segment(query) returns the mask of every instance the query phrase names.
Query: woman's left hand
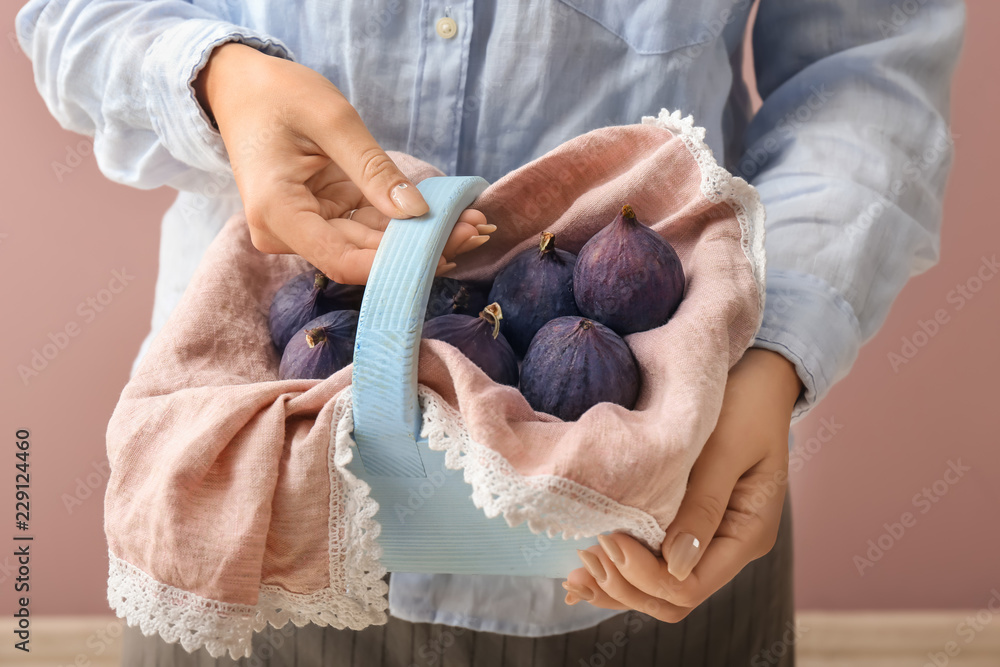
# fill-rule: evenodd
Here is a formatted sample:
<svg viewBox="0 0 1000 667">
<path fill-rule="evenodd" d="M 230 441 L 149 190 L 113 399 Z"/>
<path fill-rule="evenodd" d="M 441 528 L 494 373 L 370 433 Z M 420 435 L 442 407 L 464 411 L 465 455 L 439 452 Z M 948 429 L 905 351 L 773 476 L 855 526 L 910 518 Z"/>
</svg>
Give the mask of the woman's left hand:
<svg viewBox="0 0 1000 667">
<path fill-rule="evenodd" d="M 568 605 L 584 600 L 595 606 L 612 609 L 636 609 L 662 621 L 677 622 L 733 578 L 747 563 L 768 553 L 775 542 L 787 484 L 788 436 L 791 413 L 802 387 L 793 365 L 778 353 L 751 347 L 730 371 L 718 423 L 691 470 L 685 495 L 661 547 L 662 558 L 628 535 L 599 536 L 600 545 L 579 552 L 585 567 L 572 571 L 564 585 Z"/>
</svg>

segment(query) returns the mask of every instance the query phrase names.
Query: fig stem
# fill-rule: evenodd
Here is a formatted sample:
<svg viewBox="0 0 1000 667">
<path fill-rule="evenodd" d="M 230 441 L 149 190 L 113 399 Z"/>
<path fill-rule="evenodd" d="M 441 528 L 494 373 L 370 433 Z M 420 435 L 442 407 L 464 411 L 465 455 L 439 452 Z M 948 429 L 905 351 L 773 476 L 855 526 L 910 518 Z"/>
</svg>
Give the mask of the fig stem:
<svg viewBox="0 0 1000 667">
<path fill-rule="evenodd" d="M 314 290 L 321 290 L 325 289 L 329 282 L 329 280 L 327 276 L 321 272 L 317 271 L 314 277 Z"/>
<path fill-rule="evenodd" d="M 555 249 L 554 239 L 555 235 L 549 232 L 541 232 L 540 237 L 539 248 L 541 253 L 548 253 Z"/>
<path fill-rule="evenodd" d="M 632 208 L 629 204 L 625 204 L 622 208 L 621 213 L 624 218 L 631 219 L 635 220 L 635 214 Z"/>
<path fill-rule="evenodd" d="M 593 323 L 589 320 L 587 319 L 583 319 L 580 323 L 580 327 L 585 330 L 589 330 L 593 327 Z"/>
<path fill-rule="evenodd" d="M 318 328 L 311 329 L 306 332 L 306 341 L 310 349 L 316 346 L 316 344 L 324 342 L 327 340 L 325 329 L 322 327 L 316 327 Z"/>
<path fill-rule="evenodd" d="M 493 327 L 493 331 L 492 335 L 495 340 L 498 337 L 500 328 L 500 321 L 503 317 L 501 307 L 497 302 L 493 302 L 485 307 L 483 311 L 480 313 L 480 317 L 484 319 Z"/>
</svg>

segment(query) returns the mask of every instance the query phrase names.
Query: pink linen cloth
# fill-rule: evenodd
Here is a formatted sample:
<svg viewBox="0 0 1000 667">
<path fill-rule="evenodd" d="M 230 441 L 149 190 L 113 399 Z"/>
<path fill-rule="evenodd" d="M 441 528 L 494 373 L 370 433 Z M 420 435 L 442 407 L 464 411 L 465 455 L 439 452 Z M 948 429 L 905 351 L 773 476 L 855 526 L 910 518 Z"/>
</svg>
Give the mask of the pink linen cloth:
<svg viewBox="0 0 1000 667">
<path fill-rule="evenodd" d="M 243 216 L 231 218 L 208 249 L 181 300 L 122 393 L 106 433 L 111 472 L 105 500 L 105 526 L 110 556 L 109 603 L 129 623 L 193 650 L 205 645 L 213 655 L 249 655 L 250 630 L 291 621 L 355 628 L 385 622 L 384 584 L 377 566 L 362 574 L 351 559 L 364 494 L 345 479 L 342 460 L 335 460 L 336 428 L 349 429 L 350 366 L 325 380 L 277 380 L 279 357 L 268 336 L 267 318 L 270 300 L 284 281 L 309 267 L 298 256 L 262 254 L 253 248 Z M 667 325 L 625 337 L 641 367 L 641 392 L 634 410 L 600 403 L 573 424 L 533 411 L 515 388 L 498 385 L 455 349 L 438 341 L 421 341 L 418 376 L 423 395 L 443 402 L 469 439 L 501 455 L 521 479 L 544 475 L 572 481 L 649 520 L 600 525 L 634 534 L 653 548 L 676 512 L 693 462 L 716 424 L 728 371 L 751 343 L 761 321 L 763 302 L 763 213 L 754 189 L 718 167 L 691 121 L 665 112 L 640 124 L 602 128 L 573 139 L 492 184 L 472 205 L 498 227 L 487 244 L 460 257 L 453 278 L 490 279 L 517 253 L 537 243 L 540 231 L 554 232 L 558 247 L 575 253 L 627 203 L 678 251 L 687 279 L 685 298 Z M 569 535 L 596 534 L 588 517 L 549 517 L 543 527 L 562 529 Z M 402 153 L 391 156 L 415 183 L 440 171 Z M 502 513 L 532 518 L 532 508 L 512 500 Z M 556 482 L 542 493 L 566 493 Z"/>
</svg>

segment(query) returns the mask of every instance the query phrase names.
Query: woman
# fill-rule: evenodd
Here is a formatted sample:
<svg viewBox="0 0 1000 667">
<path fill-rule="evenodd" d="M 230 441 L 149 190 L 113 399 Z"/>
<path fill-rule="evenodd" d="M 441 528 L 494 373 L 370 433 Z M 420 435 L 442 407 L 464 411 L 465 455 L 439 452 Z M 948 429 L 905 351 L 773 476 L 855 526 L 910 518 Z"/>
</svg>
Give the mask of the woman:
<svg viewBox="0 0 1000 667">
<path fill-rule="evenodd" d="M 39 89 L 56 118 L 66 127 L 95 137 L 97 163 L 110 179 L 140 187 L 170 185 L 181 192 L 163 220 L 160 269 L 151 331 L 140 356 L 176 303 L 206 246 L 230 214 L 245 207 L 254 245 L 263 252 L 300 254 L 337 281 L 362 283 L 387 220 L 421 215 L 427 205 L 382 150 L 403 150 L 452 174 L 478 174 L 491 181 L 577 135 L 603 125 L 631 123 L 664 107 L 691 113 L 717 155 L 756 186 L 768 211 L 768 293 L 764 322 L 752 348 L 732 370 L 718 425 L 691 473 L 687 494 L 657 558 L 624 535 L 609 536 L 587 552 L 557 594 L 558 581 L 527 578 L 397 574 L 390 579 L 390 623 L 357 632 L 310 627 L 271 629 L 255 638 L 254 657 L 237 664 L 793 665 L 790 522 L 785 494 L 789 424 L 809 411 L 848 370 L 909 276 L 936 262 L 940 204 L 952 150 L 949 144 L 918 170 L 908 169 L 911 156 L 926 155 L 947 135 L 948 82 L 960 47 L 964 10 L 959 0 L 925 0 L 909 13 L 887 0 L 761 0 L 754 30 L 754 57 L 763 106 L 754 114 L 741 75 L 742 46 L 751 0 L 636 0 L 614 3 L 585 0 L 426 2 L 265 3 L 257 0 L 32 1 L 18 15 L 18 38 L 34 63 Z M 124 648 L 126 665 L 232 664 L 130 631 Z M 494 224 L 470 209 L 455 228 L 440 263 L 439 274 L 490 237 Z"/>
</svg>

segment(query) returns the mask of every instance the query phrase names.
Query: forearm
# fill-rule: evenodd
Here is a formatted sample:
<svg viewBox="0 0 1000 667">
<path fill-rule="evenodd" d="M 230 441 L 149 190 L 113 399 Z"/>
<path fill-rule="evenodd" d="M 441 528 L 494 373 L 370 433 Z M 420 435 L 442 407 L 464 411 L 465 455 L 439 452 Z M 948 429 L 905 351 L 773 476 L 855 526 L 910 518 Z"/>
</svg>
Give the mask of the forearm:
<svg viewBox="0 0 1000 667">
<path fill-rule="evenodd" d="M 192 82 L 215 46 L 232 40 L 243 41 L 274 55 L 288 56 L 287 50 L 276 40 L 232 24 L 222 17 L 183 1 L 129 2 L 71 0 L 60 3 L 36 0 L 23 7 L 17 18 L 18 39 L 33 63 L 37 87 L 54 117 L 67 129 L 95 137 L 95 154 L 99 167 L 110 179 L 137 187 L 150 188 L 166 184 L 186 190 L 204 183 L 206 175 L 225 174 L 230 169 L 223 144 L 196 102 Z"/>
<path fill-rule="evenodd" d="M 893 23 L 893 2 L 886 0 L 850 3 L 821 0 L 762 0 L 754 35 L 759 87 L 765 102 L 747 132 L 747 150 L 739 167 L 759 191 L 768 213 L 767 239 L 768 291 L 764 322 L 755 344 L 782 354 L 795 364 L 805 389 L 794 414 L 798 419 L 849 370 L 862 343 L 875 334 L 907 279 L 937 262 L 942 198 L 953 151 L 947 126 L 949 78 L 959 51 L 964 14 L 961 2 L 927 0 L 915 14 Z"/>
</svg>

